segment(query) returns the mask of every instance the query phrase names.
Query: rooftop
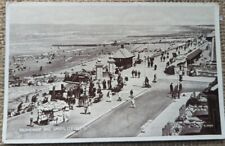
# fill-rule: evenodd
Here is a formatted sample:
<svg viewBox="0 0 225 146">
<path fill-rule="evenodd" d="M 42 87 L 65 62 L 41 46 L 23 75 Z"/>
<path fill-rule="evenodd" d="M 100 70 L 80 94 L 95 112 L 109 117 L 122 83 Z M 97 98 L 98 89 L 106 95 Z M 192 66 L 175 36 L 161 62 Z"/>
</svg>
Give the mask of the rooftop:
<svg viewBox="0 0 225 146">
<path fill-rule="evenodd" d="M 135 56 L 125 48 L 122 48 L 120 49 L 116 52 L 114 53 L 113 58 L 130 58 Z"/>
</svg>

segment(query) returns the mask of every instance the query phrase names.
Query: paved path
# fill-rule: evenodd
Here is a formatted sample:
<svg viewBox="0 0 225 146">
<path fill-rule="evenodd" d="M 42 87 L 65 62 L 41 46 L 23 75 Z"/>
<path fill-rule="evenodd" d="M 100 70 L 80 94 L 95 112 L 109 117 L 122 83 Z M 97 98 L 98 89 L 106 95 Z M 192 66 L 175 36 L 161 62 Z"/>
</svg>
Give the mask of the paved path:
<svg viewBox="0 0 225 146">
<path fill-rule="evenodd" d="M 162 130 L 168 122 L 174 122 L 179 115 L 179 110 L 182 105 L 186 104 L 186 103 L 190 97 L 192 93 L 193 92 L 188 92 L 184 94 L 186 95 L 184 96 L 183 96 L 179 99 L 174 100 L 174 102 L 169 105 L 163 112 L 152 121 L 153 120 L 150 120 L 143 126 L 142 127 L 141 133 L 138 134 L 139 137 L 143 137 L 158 136 L 162 136 Z"/>
<path fill-rule="evenodd" d="M 112 98 L 112 102 L 105 102 L 109 99 L 105 96 L 103 97 L 102 101 L 97 103 L 93 103 L 91 107 L 91 113 L 90 115 L 80 114 L 84 112 L 84 108 L 80 107 L 81 108 L 75 107 L 73 111 L 72 109 L 70 112 L 70 117 L 68 122 L 62 123 L 60 125 L 56 126 L 52 124 L 41 126 L 36 125 L 33 127 L 27 126 L 29 123 L 29 113 L 22 114 L 8 119 L 7 122 L 8 122 L 7 127 L 9 132 L 7 133 L 7 137 L 11 139 L 21 139 L 42 138 L 63 138 L 65 137 L 75 130 L 76 131 L 94 121 L 111 110 L 115 108 L 127 100 L 129 95 L 130 88 L 134 89 L 134 95 L 137 96 L 141 94 L 147 90 L 146 88 L 140 88 L 141 84 L 142 84 L 142 80 L 135 78 L 129 80 L 129 85 L 125 86 L 121 92 L 120 91 L 120 95 L 124 98 L 121 102 L 117 101 L 118 97 L 118 95 L 114 95 Z M 103 90 L 104 95 L 106 95 L 107 90 Z M 138 86 L 134 86 L 130 83 L 132 83 L 136 85 L 140 85 Z"/>
<path fill-rule="evenodd" d="M 154 120 L 158 114 L 162 112 L 173 100 L 168 96 L 168 80 L 160 80 L 157 84 L 157 86 L 153 87 L 150 92 L 145 93 L 136 99 L 136 108 L 130 108 L 130 103 L 126 102 L 111 112 L 105 115 L 89 125 L 82 129 L 78 132 L 73 134 L 70 138 L 85 137 L 97 138 L 98 137 L 124 137 L 137 136 L 140 132 L 142 124 L 143 126 L 149 119 Z M 197 91 L 202 91 L 206 86 L 207 88 L 208 83 L 205 84 L 201 82 L 185 81 L 183 82 L 184 88 L 184 92 Z"/>
</svg>

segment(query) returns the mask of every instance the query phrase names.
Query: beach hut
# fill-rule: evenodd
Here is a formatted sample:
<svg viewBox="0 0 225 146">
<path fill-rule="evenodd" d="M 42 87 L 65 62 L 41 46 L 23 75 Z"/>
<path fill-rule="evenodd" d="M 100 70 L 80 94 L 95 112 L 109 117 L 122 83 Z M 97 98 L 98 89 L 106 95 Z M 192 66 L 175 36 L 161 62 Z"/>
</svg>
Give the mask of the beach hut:
<svg viewBox="0 0 225 146">
<path fill-rule="evenodd" d="M 115 52 L 114 56 L 113 54 L 113 58 L 115 61 L 115 65 L 118 67 L 125 69 L 131 67 L 132 67 L 133 61 L 133 59 L 134 55 L 125 48 L 124 47 L 122 44 L 121 47 L 117 52 Z"/>
</svg>

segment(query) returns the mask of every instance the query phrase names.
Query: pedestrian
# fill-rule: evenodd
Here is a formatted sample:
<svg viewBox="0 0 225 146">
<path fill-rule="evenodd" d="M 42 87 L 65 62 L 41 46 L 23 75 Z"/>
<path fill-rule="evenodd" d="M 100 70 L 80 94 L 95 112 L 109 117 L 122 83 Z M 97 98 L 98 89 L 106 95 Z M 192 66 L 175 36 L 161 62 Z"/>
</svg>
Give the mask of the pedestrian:
<svg viewBox="0 0 225 146">
<path fill-rule="evenodd" d="M 144 86 L 146 87 L 150 87 L 149 80 L 147 76 L 146 75 L 145 80 Z"/>
<path fill-rule="evenodd" d="M 157 78 L 156 74 L 154 74 L 153 81 L 153 83 L 156 83 L 157 81 L 156 82 Z"/>
<path fill-rule="evenodd" d="M 153 60 L 150 61 L 151 66 L 152 68 L 154 63 Z"/>
<path fill-rule="evenodd" d="M 137 76 L 137 70 L 135 70 L 135 79 Z"/>
<path fill-rule="evenodd" d="M 166 58 L 166 57 L 164 55 L 163 60 L 164 63 Z"/>
<path fill-rule="evenodd" d="M 169 60 L 166 64 L 166 67 L 169 67 L 169 63 L 170 65 Z"/>
<path fill-rule="evenodd" d="M 112 87 L 112 83 L 111 82 L 113 81 L 109 80 L 107 82 L 109 91 Z"/>
<path fill-rule="evenodd" d="M 98 94 L 102 92 L 101 89 L 101 87 L 99 85 L 97 91 Z"/>
<path fill-rule="evenodd" d="M 112 81 L 113 77 L 112 73 L 109 74 L 110 81 Z"/>
<path fill-rule="evenodd" d="M 171 83 L 170 86 L 170 93 L 172 96 L 173 92 L 173 83 Z"/>
<path fill-rule="evenodd" d="M 133 90 L 130 90 L 130 95 L 131 103 L 131 107 L 134 108 L 136 107 L 135 102 L 134 95 L 133 94 Z"/>
<path fill-rule="evenodd" d="M 118 92 L 118 97 L 117 101 L 122 101 L 122 98 L 120 92 Z"/>
<path fill-rule="evenodd" d="M 81 91 L 81 87 L 80 84 L 79 84 L 76 89 L 76 97 L 79 98 L 80 98 Z"/>
<path fill-rule="evenodd" d="M 109 90 L 107 93 L 107 98 L 108 98 L 107 102 L 111 102 L 111 94 Z"/>
<path fill-rule="evenodd" d="M 63 110 L 64 114 L 64 121 L 67 122 L 69 121 L 70 114 L 69 111 L 69 107 L 66 107 L 64 111 Z"/>
<path fill-rule="evenodd" d="M 84 114 L 91 114 L 90 109 L 90 105 L 89 100 L 86 100 L 84 104 Z"/>
<path fill-rule="evenodd" d="M 154 66 L 154 70 L 157 70 L 157 65 L 155 64 Z"/>
<path fill-rule="evenodd" d="M 103 88 L 103 90 L 106 90 L 106 82 L 105 78 L 102 82 Z"/>
<path fill-rule="evenodd" d="M 33 127 L 33 112 L 31 110 L 30 117 L 30 126 Z"/>
<path fill-rule="evenodd" d="M 177 84 L 174 88 L 174 93 L 173 91 L 174 98 L 175 100 L 178 93 L 178 86 Z"/>
<path fill-rule="evenodd" d="M 182 90 L 182 83 L 180 82 L 178 86 L 178 99 L 180 99 L 180 95 Z"/>
<path fill-rule="evenodd" d="M 138 74 L 138 78 L 140 78 L 140 76 L 141 72 L 139 71 L 136 73 Z"/>
<path fill-rule="evenodd" d="M 133 79 L 134 77 L 134 73 L 135 75 L 134 70 L 132 70 L 132 73 L 131 71 L 132 75 Z"/>
<path fill-rule="evenodd" d="M 70 109 L 71 107 L 71 101 L 73 93 L 71 87 L 67 92 L 67 102 L 69 106 Z"/>
<path fill-rule="evenodd" d="M 182 80 L 183 76 L 182 78 L 183 74 L 182 70 L 180 70 L 179 73 L 179 79 L 180 83 L 183 79 Z"/>
<path fill-rule="evenodd" d="M 77 88 L 78 87 L 74 86 L 73 91 L 72 90 L 74 97 L 74 98 L 78 98 L 77 95 L 76 91 L 77 93 Z M 89 85 L 89 89 L 90 91 L 90 87 Z"/>
</svg>

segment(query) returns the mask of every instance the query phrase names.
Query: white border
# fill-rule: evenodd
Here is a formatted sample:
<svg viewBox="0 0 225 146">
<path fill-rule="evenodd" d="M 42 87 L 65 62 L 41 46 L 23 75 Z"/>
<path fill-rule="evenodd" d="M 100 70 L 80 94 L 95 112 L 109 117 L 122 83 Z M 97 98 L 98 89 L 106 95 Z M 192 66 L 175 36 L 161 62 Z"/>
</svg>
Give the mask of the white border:
<svg viewBox="0 0 225 146">
<path fill-rule="evenodd" d="M 171 3 L 155 2 L 151 3 L 147 2 L 72 2 L 74 3 L 68 2 L 40 2 L 42 3 L 34 2 L 7 2 L 6 5 L 6 34 L 5 38 L 6 42 L 5 56 L 4 85 L 4 105 L 3 126 L 2 141 L 6 144 L 13 144 L 18 143 L 16 144 L 45 143 L 79 143 L 102 142 L 120 142 L 133 141 L 131 142 L 138 141 L 173 141 L 194 140 L 208 140 L 225 139 L 224 110 L 223 86 L 222 68 L 221 51 L 220 41 L 219 20 L 219 5 L 216 3 Z M 201 5 L 208 6 L 214 6 L 215 10 L 215 30 L 216 42 L 217 64 L 218 75 L 219 95 L 219 100 L 221 123 L 221 129 L 222 135 L 207 135 L 185 136 L 165 136 L 143 137 L 133 137 L 111 138 L 91 138 L 57 139 L 34 139 L 12 140 L 7 140 L 6 136 L 7 130 L 7 120 L 8 98 L 8 93 L 9 59 L 9 24 L 10 20 L 9 15 L 9 4 L 24 5 L 33 5 L 46 6 L 51 5 L 64 6 L 78 4 L 89 4 L 87 5 L 100 4 L 98 3 L 105 4 L 116 5 L 120 6 L 129 4 L 142 5 L 148 5 L 160 7 L 173 6 L 203 6 Z"/>
</svg>

